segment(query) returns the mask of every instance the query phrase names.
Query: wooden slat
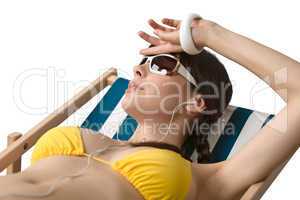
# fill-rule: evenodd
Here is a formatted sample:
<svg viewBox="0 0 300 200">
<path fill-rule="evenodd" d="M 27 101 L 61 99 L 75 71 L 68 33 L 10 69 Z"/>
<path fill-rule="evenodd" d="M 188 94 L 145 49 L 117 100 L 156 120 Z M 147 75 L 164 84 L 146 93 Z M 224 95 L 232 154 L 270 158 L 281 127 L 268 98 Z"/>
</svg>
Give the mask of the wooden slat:
<svg viewBox="0 0 300 200">
<path fill-rule="evenodd" d="M 7 170 L 7 174 L 11 174 L 16 173 L 21 171 L 21 157 L 18 158 L 20 159 L 18 159 L 10 165 L 8 166 Z M 7 137 L 7 146 L 10 146 L 11 145 L 16 141 L 22 136 L 22 134 L 17 132 L 16 132 L 9 134 Z"/>
<path fill-rule="evenodd" d="M 92 98 L 108 85 L 107 79 L 113 79 L 109 76 L 116 76 L 118 71 L 114 68 L 111 68 L 108 70 L 91 83 L 91 84 L 82 90 L 76 95 L 56 110 L 35 126 L 26 133 L 20 138 L 0 153 L 0 172 L 6 168 L 10 164 L 14 162 L 24 153 L 33 146 L 38 139 L 48 130 L 59 125 L 61 123 L 73 113 Z"/>
<path fill-rule="evenodd" d="M 112 75 L 107 78 L 107 83 L 108 85 L 112 85 L 114 81 L 118 78 L 117 75 Z"/>
</svg>

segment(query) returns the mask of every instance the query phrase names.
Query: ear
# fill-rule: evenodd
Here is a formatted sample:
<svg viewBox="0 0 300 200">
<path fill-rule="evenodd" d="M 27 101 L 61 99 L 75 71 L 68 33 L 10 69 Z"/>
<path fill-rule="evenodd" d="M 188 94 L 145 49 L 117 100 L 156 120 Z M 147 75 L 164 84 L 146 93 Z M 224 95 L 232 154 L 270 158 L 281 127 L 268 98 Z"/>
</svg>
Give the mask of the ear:
<svg viewBox="0 0 300 200">
<path fill-rule="evenodd" d="M 198 94 L 194 96 L 190 101 L 194 101 L 197 103 L 191 104 L 186 105 L 186 109 L 188 114 L 195 115 L 199 114 L 200 113 L 204 110 L 206 109 L 205 101 L 204 100 L 200 94 Z"/>
</svg>

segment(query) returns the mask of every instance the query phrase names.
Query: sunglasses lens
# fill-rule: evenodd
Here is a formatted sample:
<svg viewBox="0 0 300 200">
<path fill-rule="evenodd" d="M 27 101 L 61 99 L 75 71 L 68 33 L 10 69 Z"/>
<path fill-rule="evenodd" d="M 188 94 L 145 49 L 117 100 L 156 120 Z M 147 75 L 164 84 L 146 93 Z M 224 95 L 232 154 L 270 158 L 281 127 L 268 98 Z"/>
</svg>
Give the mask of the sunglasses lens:
<svg viewBox="0 0 300 200">
<path fill-rule="evenodd" d="M 159 71 L 166 70 L 168 72 L 172 72 L 176 66 L 177 62 L 177 60 L 173 58 L 166 56 L 158 56 L 153 58 L 151 68 L 154 70 Z"/>
</svg>

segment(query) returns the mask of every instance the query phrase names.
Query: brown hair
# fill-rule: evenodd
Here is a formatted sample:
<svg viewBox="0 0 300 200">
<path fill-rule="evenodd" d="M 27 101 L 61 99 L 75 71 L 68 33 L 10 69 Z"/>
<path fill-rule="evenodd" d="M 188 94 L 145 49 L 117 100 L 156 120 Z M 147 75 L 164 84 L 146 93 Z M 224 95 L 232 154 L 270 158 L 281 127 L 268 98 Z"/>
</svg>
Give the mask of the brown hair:
<svg viewBox="0 0 300 200">
<path fill-rule="evenodd" d="M 227 72 L 224 66 L 218 59 L 215 55 L 204 49 L 200 54 L 194 55 L 189 55 L 183 52 L 179 54 L 180 61 L 190 72 L 195 79 L 197 83 L 197 87 L 192 86 L 192 91 L 198 94 L 201 94 L 205 102 L 206 106 L 205 112 L 201 113 L 201 121 L 200 116 L 193 121 L 197 125 L 189 134 L 181 149 L 184 157 L 189 158 L 193 152 L 194 149 L 196 149 L 198 156 L 197 161 L 202 163 L 206 163 L 210 161 L 210 155 L 208 139 L 208 135 L 210 131 L 210 128 L 204 129 L 198 127 L 205 123 L 209 127 L 221 116 L 228 105 L 231 99 L 232 95 L 232 86 Z M 218 95 L 214 98 L 209 98 L 210 95 Z M 206 82 L 210 84 L 202 84 Z"/>
</svg>

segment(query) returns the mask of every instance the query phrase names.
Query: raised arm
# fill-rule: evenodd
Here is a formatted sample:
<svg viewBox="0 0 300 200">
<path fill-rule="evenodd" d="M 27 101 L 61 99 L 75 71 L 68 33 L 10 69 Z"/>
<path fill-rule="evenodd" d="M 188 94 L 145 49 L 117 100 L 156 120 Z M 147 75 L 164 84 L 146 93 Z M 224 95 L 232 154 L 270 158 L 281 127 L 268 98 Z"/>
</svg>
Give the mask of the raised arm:
<svg viewBox="0 0 300 200">
<path fill-rule="evenodd" d="M 252 40 L 246 37 L 231 31 L 215 23 L 210 23 L 207 30 L 206 46 L 212 49 L 226 57 L 238 63 L 254 73 L 269 84 L 285 101 L 287 101 L 287 97 L 285 93 L 279 92 L 281 91 L 287 90 L 287 95 L 291 96 L 295 95 L 299 96 L 300 84 L 299 80 L 300 70 L 300 63 L 277 51 Z"/>
<path fill-rule="evenodd" d="M 221 182 L 224 187 L 224 192 L 229 196 L 233 196 L 246 189 L 250 185 L 262 180 L 277 166 L 297 150 L 300 143 L 300 83 L 298 79 L 300 76 L 300 64 L 296 61 L 272 49 L 250 39 L 228 30 L 217 24 L 213 23 L 209 29 L 206 41 L 207 46 L 217 52 L 249 69 L 262 79 L 269 77 L 267 82 L 287 102 L 286 107 L 281 110 L 260 132 L 252 141 L 235 156 L 228 160 L 213 178 L 211 181 Z M 279 91 L 287 91 L 282 93 Z"/>
<path fill-rule="evenodd" d="M 298 79 L 300 76 L 300 64 L 296 61 L 272 49 L 239 34 L 233 32 L 215 23 L 205 20 L 201 20 L 194 23 L 192 30 L 193 38 L 198 47 L 207 47 L 212 49 L 222 55 L 238 63 L 254 73 L 262 79 L 269 78 L 267 82 L 288 104 L 265 126 L 261 129 L 259 134 L 251 141 L 236 155 L 224 162 L 216 173 L 207 181 L 208 185 L 214 185 L 222 195 L 223 199 L 232 199 L 243 192 L 251 185 L 264 179 L 274 168 L 287 159 L 290 155 L 296 151 L 299 145 L 300 137 L 300 82 Z M 158 37 L 151 36 L 144 32 L 138 33 L 141 37 L 156 46 L 141 50 L 141 54 L 148 54 L 170 52 L 177 52 L 182 50 L 179 43 L 179 36 L 178 29 L 180 25 L 180 21 L 167 19 L 163 19 L 163 23 L 176 28 L 172 30 L 165 29 L 151 20 L 150 25 L 156 30 L 155 32 Z"/>
</svg>

